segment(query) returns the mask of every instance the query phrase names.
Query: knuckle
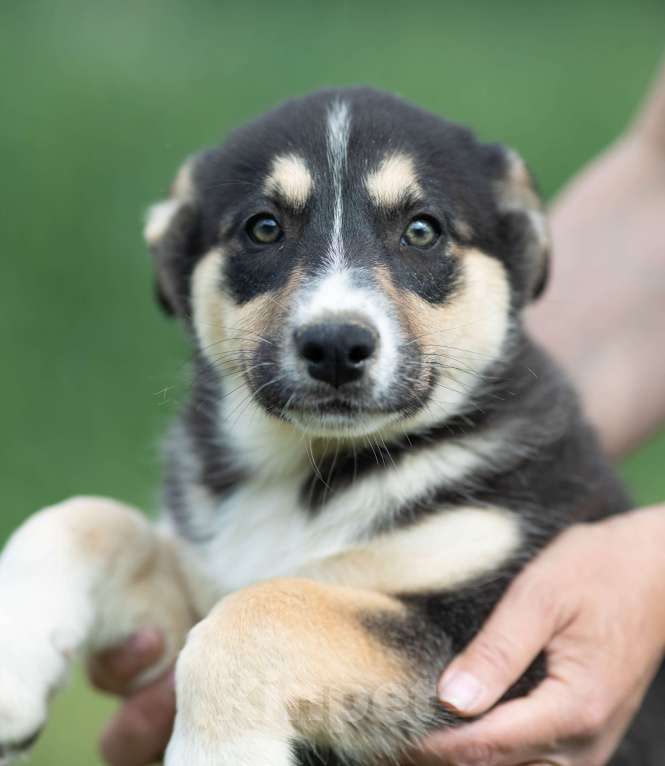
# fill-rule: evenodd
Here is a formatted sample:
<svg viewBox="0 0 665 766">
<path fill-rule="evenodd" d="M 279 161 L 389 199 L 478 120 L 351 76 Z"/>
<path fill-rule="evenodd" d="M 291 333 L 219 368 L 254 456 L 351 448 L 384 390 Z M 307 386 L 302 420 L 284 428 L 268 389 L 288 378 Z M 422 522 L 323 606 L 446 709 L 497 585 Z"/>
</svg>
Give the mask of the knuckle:
<svg viewBox="0 0 665 766">
<path fill-rule="evenodd" d="M 482 636 L 477 639 L 475 650 L 477 659 L 489 669 L 493 675 L 509 675 L 514 663 L 513 659 L 517 644 L 504 634 L 496 633 L 490 637 L 488 636 Z"/>
<path fill-rule="evenodd" d="M 597 698 L 590 697 L 585 701 L 584 705 L 572 722 L 572 739 L 578 742 L 587 743 L 594 740 L 606 725 L 608 716 L 605 704 Z"/>
<path fill-rule="evenodd" d="M 550 587 L 539 587 L 534 588 L 534 602 L 537 606 L 540 614 L 546 618 L 550 622 L 556 622 L 561 610 L 560 590 Z"/>
<path fill-rule="evenodd" d="M 561 610 L 561 603 L 560 590 L 551 587 L 551 573 L 547 571 L 537 573 L 531 572 L 516 581 L 513 586 L 516 600 L 521 608 L 536 614 L 540 618 L 544 618 L 549 622 L 554 622 Z"/>
</svg>

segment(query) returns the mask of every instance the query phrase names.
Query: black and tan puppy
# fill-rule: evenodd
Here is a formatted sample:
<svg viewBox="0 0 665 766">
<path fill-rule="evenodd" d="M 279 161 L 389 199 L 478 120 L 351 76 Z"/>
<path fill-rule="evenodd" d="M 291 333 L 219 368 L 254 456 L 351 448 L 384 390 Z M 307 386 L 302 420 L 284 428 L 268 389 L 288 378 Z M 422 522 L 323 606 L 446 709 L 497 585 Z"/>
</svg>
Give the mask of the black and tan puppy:
<svg viewBox="0 0 665 766">
<path fill-rule="evenodd" d="M 519 156 L 501 146 L 481 144 L 467 131 L 382 92 L 355 89 L 323 92 L 286 104 L 231 136 L 223 147 L 197 154 L 178 172 L 170 198 L 151 209 L 146 229 L 162 304 L 186 324 L 194 346 L 195 377 L 191 401 L 169 435 L 163 522 L 153 527 L 137 512 L 108 500 L 81 497 L 40 512 L 14 535 L 0 560 L 0 761 L 6 764 L 44 724 L 48 699 L 76 653 L 110 646 L 142 625 L 160 625 L 171 641 L 160 670 L 177 656 L 178 716 L 166 759 L 167 766 L 290 766 L 317 757 L 328 763 L 372 764 L 384 757 L 396 758 L 434 726 L 456 724 L 434 699 L 436 679 L 448 660 L 468 643 L 517 571 L 564 527 L 623 510 L 628 502 L 578 410 L 574 395 L 551 362 L 525 337 L 520 312 L 544 287 L 548 262 L 547 226 L 539 198 Z M 640 718 L 616 763 L 662 766 L 663 752 Z M 525 694 L 543 675 L 542 657 L 510 693 Z"/>
</svg>

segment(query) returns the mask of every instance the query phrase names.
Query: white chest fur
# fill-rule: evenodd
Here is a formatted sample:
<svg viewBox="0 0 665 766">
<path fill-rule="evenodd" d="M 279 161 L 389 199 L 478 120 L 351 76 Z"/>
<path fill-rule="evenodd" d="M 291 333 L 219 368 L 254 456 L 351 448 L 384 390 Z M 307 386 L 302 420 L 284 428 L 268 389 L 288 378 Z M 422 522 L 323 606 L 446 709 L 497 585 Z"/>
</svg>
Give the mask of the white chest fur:
<svg viewBox="0 0 665 766">
<path fill-rule="evenodd" d="M 353 542 L 361 527 L 361 520 L 339 512 L 325 513 L 312 517 L 302 508 L 299 498 L 299 486 L 290 481 L 263 483 L 259 481 L 249 481 L 218 507 L 218 520 L 213 538 L 196 549 L 207 572 L 223 592 L 235 590 L 258 580 L 293 573 L 310 561 L 338 553 Z"/>
<path fill-rule="evenodd" d="M 436 488 L 457 483 L 488 465 L 502 462 L 510 454 L 508 433 L 489 432 L 440 443 L 403 455 L 396 465 L 383 465 L 334 495 L 320 511 L 312 513 L 301 502 L 301 489 L 312 468 L 307 460 L 295 472 L 292 467 L 281 476 L 273 471 L 267 474 L 259 469 L 225 498 L 217 502 L 204 492 L 197 491 L 191 514 L 203 518 L 209 533 L 204 542 L 185 544 L 185 556 L 207 585 L 200 607 L 206 610 L 223 595 L 260 580 L 312 570 L 319 562 L 367 544 L 367 532 L 379 518 L 384 524 L 405 503 L 430 496 Z M 446 560 L 447 546 L 455 550 L 455 560 L 459 561 L 460 537 L 464 538 L 464 526 L 457 517 L 455 528 L 443 523 L 436 535 L 437 555 Z M 489 534 L 496 534 L 496 518 L 479 518 L 475 513 L 469 516 L 468 553 L 472 557 L 486 521 Z"/>
</svg>

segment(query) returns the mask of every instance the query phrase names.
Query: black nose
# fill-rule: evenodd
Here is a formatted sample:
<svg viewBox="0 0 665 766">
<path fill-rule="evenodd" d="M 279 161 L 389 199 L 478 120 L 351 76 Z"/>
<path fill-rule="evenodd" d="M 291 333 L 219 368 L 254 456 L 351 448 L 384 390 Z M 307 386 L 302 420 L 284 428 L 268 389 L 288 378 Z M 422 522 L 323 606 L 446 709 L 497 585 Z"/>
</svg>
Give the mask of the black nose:
<svg viewBox="0 0 665 766">
<path fill-rule="evenodd" d="M 329 384 L 337 388 L 346 383 L 358 380 L 363 376 L 368 361 L 376 350 L 376 335 L 372 330 L 362 325 L 354 323 L 335 324 L 331 323 L 323 323 L 309 326 L 296 332 L 295 340 L 298 353 L 307 364 L 309 375 L 313 378 Z"/>
</svg>

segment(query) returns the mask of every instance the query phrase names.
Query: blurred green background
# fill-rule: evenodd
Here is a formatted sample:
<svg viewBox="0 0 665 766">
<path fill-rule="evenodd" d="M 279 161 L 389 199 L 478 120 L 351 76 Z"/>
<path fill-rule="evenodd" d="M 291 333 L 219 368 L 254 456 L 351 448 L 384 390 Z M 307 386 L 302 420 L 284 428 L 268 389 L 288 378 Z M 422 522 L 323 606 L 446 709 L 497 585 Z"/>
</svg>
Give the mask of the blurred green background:
<svg viewBox="0 0 665 766">
<path fill-rule="evenodd" d="M 620 131 L 642 95 L 663 49 L 665 5 L 661 0 L 546 2 L 299 2 L 134 0 L 103 3 L 92 0 L 1 0 L 0 5 L 0 340 L 2 372 L 0 376 L 1 471 L 0 542 L 30 511 L 74 493 L 108 494 L 154 508 L 159 478 L 158 440 L 165 423 L 177 408 L 186 380 L 186 353 L 180 329 L 162 317 L 153 302 L 150 265 L 140 239 L 142 210 L 165 192 L 179 161 L 195 147 L 216 142 L 231 128 L 282 99 L 323 85 L 366 83 L 394 90 L 433 110 L 475 126 L 483 137 L 503 140 L 520 149 L 536 171 L 548 196 Z M 76 682 L 57 703 L 52 721 L 31 762 L 37 766 L 98 765 L 94 738 L 111 705 Z M 665 499 L 665 439 L 644 447 L 623 469 L 639 500 Z"/>
</svg>

